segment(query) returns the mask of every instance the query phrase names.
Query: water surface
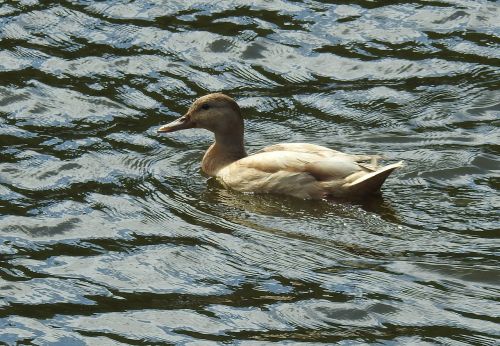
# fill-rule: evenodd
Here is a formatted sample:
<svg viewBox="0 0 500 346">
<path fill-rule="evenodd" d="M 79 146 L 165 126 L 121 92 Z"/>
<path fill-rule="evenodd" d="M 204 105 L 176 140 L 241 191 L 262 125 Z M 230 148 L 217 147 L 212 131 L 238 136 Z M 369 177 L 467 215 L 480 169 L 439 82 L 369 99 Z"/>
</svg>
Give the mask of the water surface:
<svg viewBox="0 0 500 346">
<path fill-rule="evenodd" d="M 257 345 L 273 342 L 290 343 L 495 345 L 500 338 L 499 225 L 500 4 L 492 1 L 195 1 L 55 1 L 2 1 L 0 11 L 0 342 L 6 344 L 45 344 L 82 345 L 226 343 Z M 190 130 L 159 137 L 156 128 L 182 114 L 196 97 L 219 90 L 237 98 L 246 119 L 246 143 L 249 152 L 277 142 L 310 142 L 352 153 L 381 154 L 390 162 L 404 160 L 407 166 L 393 174 L 384 186 L 382 196 L 359 202 L 305 201 L 288 197 L 241 194 L 225 190 L 200 172 L 200 159 L 213 138 L 206 132 Z"/>
</svg>

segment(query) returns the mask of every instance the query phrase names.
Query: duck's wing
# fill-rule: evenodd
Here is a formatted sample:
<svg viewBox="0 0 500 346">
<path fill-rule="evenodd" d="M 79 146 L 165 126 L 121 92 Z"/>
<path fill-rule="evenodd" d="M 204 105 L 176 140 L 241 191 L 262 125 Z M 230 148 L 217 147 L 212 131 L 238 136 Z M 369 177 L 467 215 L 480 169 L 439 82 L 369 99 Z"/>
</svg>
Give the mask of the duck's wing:
<svg viewBox="0 0 500 346">
<path fill-rule="evenodd" d="M 337 180 L 340 185 L 344 183 L 346 178 L 353 176 L 357 177 L 359 171 L 366 175 L 368 171 L 347 155 L 343 154 L 324 158 L 320 153 L 312 153 L 273 150 L 257 153 L 239 160 L 223 168 L 216 176 L 227 186 L 240 191 L 257 192 L 267 192 L 287 194 L 303 198 L 318 198 L 325 194 L 323 182 L 327 181 L 332 182 Z"/>
<path fill-rule="evenodd" d="M 337 158 L 341 157 L 346 159 L 348 161 L 353 161 L 358 163 L 362 166 L 372 171 L 376 170 L 378 165 L 378 161 L 381 157 L 378 155 L 358 155 L 346 154 L 339 151 L 322 146 L 308 143 L 281 143 L 265 147 L 254 154 L 269 152 L 288 152 L 310 154 L 323 158 L 330 158 L 334 157 Z"/>
<path fill-rule="evenodd" d="M 310 153 L 328 156 L 328 155 L 337 154 L 341 152 L 322 146 L 313 144 L 305 143 L 280 143 L 274 145 L 268 146 L 258 151 L 257 153 L 277 151 L 284 151 L 306 153 Z"/>
</svg>

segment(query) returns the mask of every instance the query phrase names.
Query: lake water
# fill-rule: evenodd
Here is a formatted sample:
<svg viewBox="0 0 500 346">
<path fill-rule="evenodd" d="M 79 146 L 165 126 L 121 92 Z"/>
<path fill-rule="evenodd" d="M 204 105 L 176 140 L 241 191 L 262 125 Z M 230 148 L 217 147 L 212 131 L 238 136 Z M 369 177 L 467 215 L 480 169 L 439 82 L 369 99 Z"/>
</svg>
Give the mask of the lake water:
<svg viewBox="0 0 500 346">
<path fill-rule="evenodd" d="M 0 344 L 74 345 L 213 344 L 265 345 L 272 341 L 284 344 L 387 344 L 498 345 L 500 337 L 499 199 L 500 141 L 500 3 L 492 1 L 287 1 L 283 0 L 257 1 L 45 1 L 0 1 Z M 303 200 L 280 196 L 242 194 L 226 190 L 200 172 L 200 161 L 213 136 L 198 129 L 159 136 L 155 129 L 184 113 L 194 98 L 220 90 L 237 99 L 246 119 L 246 143 L 249 153 L 278 142 L 309 142 L 352 153 L 384 155 L 388 162 L 405 161 L 405 167 L 388 178 L 381 196 L 359 202 Z"/>
</svg>

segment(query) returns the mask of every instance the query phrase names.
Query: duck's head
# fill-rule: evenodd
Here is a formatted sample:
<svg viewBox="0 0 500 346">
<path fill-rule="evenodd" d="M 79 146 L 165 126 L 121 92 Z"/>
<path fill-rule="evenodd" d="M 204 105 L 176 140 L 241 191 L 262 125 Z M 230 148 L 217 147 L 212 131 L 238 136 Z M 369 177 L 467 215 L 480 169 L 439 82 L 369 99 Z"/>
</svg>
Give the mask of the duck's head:
<svg viewBox="0 0 500 346">
<path fill-rule="evenodd" d="M 174 121 L 162 126 L 158 130 L 159 134 L 192 128 L 202 128 L 213 132 L 218 135 L 242 133 L 243 129 L 243 121 L 239 107 L 235 101 L 230 97 L 221 93 L 214 93 L 199 98 L 193 102 L 186 114 Z"/>
</svg>

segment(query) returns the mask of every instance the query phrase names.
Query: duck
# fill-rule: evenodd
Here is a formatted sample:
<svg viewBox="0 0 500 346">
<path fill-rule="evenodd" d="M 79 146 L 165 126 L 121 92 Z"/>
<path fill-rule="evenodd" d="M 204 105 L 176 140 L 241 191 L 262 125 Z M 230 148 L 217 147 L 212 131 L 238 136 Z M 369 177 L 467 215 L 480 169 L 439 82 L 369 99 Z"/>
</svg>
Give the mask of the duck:
<svg viewBox="0 0 500 346">
<path fill-rule="evenodd" d="M 349 154 L 315 144 L 305 143 L 281 143 L 268 146 L 250 155 L 246 153 L 244 142 L 244 122 L 240 107 L 234 99 L 222 93 L 212 93 L 196 99 L 189 108 L 185 115 L 157 129 L 158 134 L 196 128 L 208 130 L 214 134 L 215 140 L 205 153 L 201 162 L 202 171 L 207 175 L 215 178 L 226 188 L 246 193 L 269 193 L 287 195 L 305 199 L 352 198 L 362 198 L 368 195 L 379 194 L 382 185 L 393 171 L 403 166 L 403 161 L 379 167 L 380 155 L 363 155 Z"/>
</svg>

